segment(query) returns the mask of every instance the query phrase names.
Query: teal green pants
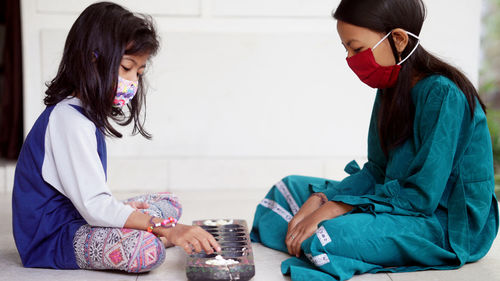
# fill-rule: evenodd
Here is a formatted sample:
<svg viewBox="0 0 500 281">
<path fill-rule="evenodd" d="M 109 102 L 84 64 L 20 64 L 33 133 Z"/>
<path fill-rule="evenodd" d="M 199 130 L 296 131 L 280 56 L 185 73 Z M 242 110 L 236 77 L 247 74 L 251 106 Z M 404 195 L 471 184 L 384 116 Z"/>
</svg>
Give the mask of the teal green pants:
<svg viewBox="0 0 500 281">
<path fill-rule="evenodd" d="M 346 280 L 357 274 L 382 272 L 399 272 L 429 269 L 449 269 L 459 267 L 451 265 L 457 263 L 455 254 L 449 250 L 445 231 L 436 217 L 399 216 L 386 213 L 378 214 L 357 208 L 348 214 L 320 223 L 316 232 L 301 244 L 303 252 L 300 258 L 290 258 L 282 263 L 282 274 L 290 274 L 293 280 Z M 288 176 L 275 185 L 257 207 L 251 233 L 252 240 L 277 250 L 287 252 L 285 241 L 288 223 L 314 191 L 314 186 L 329 185 L 333 188 L 338 182 L 318 178 L 295 176 Z"/>
</svg>

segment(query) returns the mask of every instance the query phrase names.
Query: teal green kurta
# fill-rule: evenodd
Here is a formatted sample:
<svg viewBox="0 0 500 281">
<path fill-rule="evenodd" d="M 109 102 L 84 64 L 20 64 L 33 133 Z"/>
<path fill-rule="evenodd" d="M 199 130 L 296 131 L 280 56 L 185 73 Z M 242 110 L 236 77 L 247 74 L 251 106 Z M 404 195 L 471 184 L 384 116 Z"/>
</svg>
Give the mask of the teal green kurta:
<svg viewBox="0 0 500 281">
<path fill-rule="evenodd" d="M 430 269 L 448 269 L 457 268 L 468 262 L 475 262 L 487 253 L 498 231 L 498 206 L 494 193 L 494 177 L 491 141 L 484 112 L 478 102 L 472 119 L 466 97 L 454 83 L 445 77 L 436 75 L 425 78 L 416 84 L 412 91 L 415 113 L 413 136 L 386 157 L 381 148 L 376 125 L 381 93 L 377 94 L 372 114 L 368 142 L 368 161 L 361 170 L 354 161 L 348 164 L 345 171 L 352 174 L 340 182 L 322 179 L 292 176 L 285 178 L 271 190 L 256 211 L 251 238 L 277 250 L 287 251 L 284 242 L 287 223 L 312 192 L 324 192 L 330 200 L 343 202 L 356 207 L 353 211 L 343 216 L 322 222 L 317 232 L 301 245 L 305 255 L 302 259 L 291 258 L 282 264 L 282 273 L 291 273 L 293 280 L 306 280 L 312 277 L 341 280 L 346 280 L 354 274 L 385 271 L 397 272 Z M 331 275 L 318 272 L 318 268 Z"/>
</svg>

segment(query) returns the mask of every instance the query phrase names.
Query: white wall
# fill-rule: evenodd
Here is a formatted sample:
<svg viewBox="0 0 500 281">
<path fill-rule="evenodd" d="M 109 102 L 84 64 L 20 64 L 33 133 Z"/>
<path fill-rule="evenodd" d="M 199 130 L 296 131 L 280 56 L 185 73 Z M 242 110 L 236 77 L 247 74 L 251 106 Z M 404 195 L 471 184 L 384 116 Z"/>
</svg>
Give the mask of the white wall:
<svg viewBox="0 0 500 281">
<path fill-rule="evenodd" d="M 148 98 L 148 129 L 155 136 L 151 142 L 138 136 L 108 141 L 109 183 L 114 190 L 150 190 L 267 188 L 282 177 L 292 173 L 340 179 L 344 176 L 343 168 L 349 160 L 365 158 L 368 123 L 375 91 L 361 84 L 345 63 L 345 53 L 336 33 L 336 24 L 330 15 L 339 0 L 148 0 L 140 1 L 124 0 L 117 2 L 133 10 L 153 14 L 162 38 L 162 48 L 148 72 L 151 89 Z M 67 0 L 22 0 L 24 53 L 25 127 L 27 132 L 43 109 L 44 83 L 55 75 L 67 32 L 80 12 L 93 1 Z M 422 44 L 430 50 L 448 59 L 463 69 L 475 83 L 478 79 L 480 10 L 480 0 L 427 0 L 429 17 L 422 33 Z"/>
</svg>

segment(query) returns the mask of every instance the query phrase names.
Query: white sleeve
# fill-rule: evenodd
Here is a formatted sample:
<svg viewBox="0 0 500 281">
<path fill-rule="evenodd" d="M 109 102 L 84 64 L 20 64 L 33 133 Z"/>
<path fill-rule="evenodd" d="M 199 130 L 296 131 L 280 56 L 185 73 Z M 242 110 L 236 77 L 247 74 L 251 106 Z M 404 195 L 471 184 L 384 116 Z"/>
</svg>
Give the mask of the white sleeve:
<svg viewBox="0 0 500 281">
<path fill-rule="evenodd" d="M 131 206 L 123 204 L 114 198 L 106 183 L 105 173 L 97 151 L 96 128 L 94 124 L 69 104 L 57 104 L 50 116 L 45 137 L 45 155 L 42 167 L 42 175 L 45 180 L 64 195 L 69 198 L 83 218 L 92 226 L 113 227 L 123 227 L 128 217 L 134 210 Z"/>
</svg>

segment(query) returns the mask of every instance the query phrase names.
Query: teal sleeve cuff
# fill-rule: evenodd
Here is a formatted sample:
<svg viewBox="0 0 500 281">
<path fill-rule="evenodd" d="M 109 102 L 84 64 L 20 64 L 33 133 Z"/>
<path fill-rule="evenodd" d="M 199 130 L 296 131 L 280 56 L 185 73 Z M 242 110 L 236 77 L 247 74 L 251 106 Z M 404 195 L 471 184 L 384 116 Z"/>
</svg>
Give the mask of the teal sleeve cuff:
<svg viewBox="0 0 500 281">
<path fill-rule="evenodd" d="M 367 167 L 368 162 L 361 170 L 356 161 L 352 161 L 345 167 L 344 171 L 350 175 L 340 182 L 335 182 L 325 181 L 325 183 L 320 185 L 310 185 L 311 192 L 323 192 L 327 196 L 328 200 L 332 200 L 335 196 L 340 195 L 356 195 L 373 194 L 374 192 L 373 190 L 376 183 L 374 178 Z"/>
<path fill-rule="evenodd" d="M 425 216 L 426 213 L 412 206 L 408 200 L 400 197 L 401 186 L 397 180 L 393 180 L 383 184 L 376 184 L 374 190 L 374 194 L 368 194 L 359 196 L 353 195 L 337 195 L 332 198 L 331 201 L 342 202 L 349 205 L 366 212 L 381 213 L 390 213 L 400 215 Z"/>
</svg>

